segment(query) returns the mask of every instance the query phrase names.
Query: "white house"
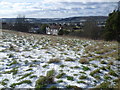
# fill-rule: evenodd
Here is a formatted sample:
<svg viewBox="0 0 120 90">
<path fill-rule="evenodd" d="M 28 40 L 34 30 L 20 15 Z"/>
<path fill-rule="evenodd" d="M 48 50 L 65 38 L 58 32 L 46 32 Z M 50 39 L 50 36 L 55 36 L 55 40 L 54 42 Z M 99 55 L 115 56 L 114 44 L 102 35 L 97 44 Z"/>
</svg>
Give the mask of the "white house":
<svg viewBox="0 0 120 90">
<path fill-rule="evenodd" d="M 58 35 L 58 34 L 61 29 L 61 27 L 57 25 L 52 25 L 47 27 L 46 28 L 46 34 L 51 35 Z"/>
</svg>

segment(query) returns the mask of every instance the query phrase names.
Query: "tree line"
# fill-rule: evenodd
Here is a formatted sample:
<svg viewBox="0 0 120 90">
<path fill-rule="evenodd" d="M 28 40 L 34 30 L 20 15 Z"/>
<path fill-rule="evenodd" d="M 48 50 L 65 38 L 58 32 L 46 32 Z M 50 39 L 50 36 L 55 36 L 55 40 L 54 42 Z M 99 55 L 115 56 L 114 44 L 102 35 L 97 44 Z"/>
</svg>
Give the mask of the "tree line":
<svg viewBox="0 0 120 90">
<path fill-rule="evenodd" d="M 76 32 L 77 31 L 73 30 L 67 31 L 69 30 L 66 30 L 71 28 L 68 28 L 73 26 L 66 26 L 66 28 L 61 30 L 58 34 L 61 35 L 70 35 L 82 37 L 86 38 L 97 39 L 103 39 L 109 41 L 107 40 L 111 41 L 109 40 L 115 40 L 120 41 L 119 38 L 120 40 L 120 11 L 118 10 L 114 10 L 113 12 L 109 14 L 108 18 L 105 24 L 105 27 L 98 27 L 97 22 L 96 20 L 92 19 L 87 20 L 84 24 L 84 26 L 80 30 Z M 12 30 L 24 32 L 29 32 L 29 31 L 31 28 L 32 27 L 36 26 L 36 23 L 31 23 L 24 17 L 26 16 L 18 16 L 16 19 L 16 21 L 14 25 L 15 26 L 9 27 L 13 29 Z M 45 34 L 46 32 L 46 27 L 49 25 L 45 24 L 42 24 L 40 25 L 41 29 L 36 33 L 40 33 Z M 77 28 L 75 27 L 73 27 L 73 28 Z M 39 27 L 39 24 L 38 25 Z"/>
</svg>

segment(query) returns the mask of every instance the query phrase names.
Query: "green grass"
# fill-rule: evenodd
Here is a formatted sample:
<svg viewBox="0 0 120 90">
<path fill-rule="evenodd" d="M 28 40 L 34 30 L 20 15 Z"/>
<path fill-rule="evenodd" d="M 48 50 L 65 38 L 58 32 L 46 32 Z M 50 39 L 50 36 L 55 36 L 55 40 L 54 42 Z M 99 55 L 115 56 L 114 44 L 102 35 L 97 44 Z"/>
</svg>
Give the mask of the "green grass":
<svg viewBox="0 0 120 90">
<path fill-rule="evenodd" d="M 29 77 L 31 78 L 37 78 L 37 76 L 36 75 L 32 75 L 32 76 Z"/>
<path fill-rule="evenodd" d="M 113 76 L 118 77 L 118 76 L 115 71 L 111 70 L 110 69 L 109 74 Z"/>
<path fill-rule="evenodd" d="M 13 70 L 2 72 L 5 74 L 11 74 L 12 73 L 14 75 L 18 73 L 18 69 L 16 68 L 11 69 Z"/>
<path fill-rule="evenodd" d="M 73 76 L 78 76 L 78 74 L 73 74 Z"/>
<path fill-rule="evenodd" d="M 73 76 L 67 76 L 67 80 L 69 80 L 73 81 L 74 80 Z"/>
<path fill-rule="evenodd" d="M 32 74 L 34 73 L 32 72 L 25 74 L 20 78 L 18 80 L 24 79 L 25 78 L 31 75 Z"/>
<path fill-rule="evenodd" d="M 86 82 L 82 81 L 77 81 L 77 83 L 81 83 L 86 84 Z"/>
<path fill-rule="evenodd" d="M 56 77 L 57 79 L 58 77 L 58 79 L 63 77 L 65 74 L 66 73 L 62 73 L 60 75 L 59 73 Z"/>
<path fill-rule="evenodd" d="M 86 74 L 86 73 L 82 71 L 78 72 L 81 74 L 82 72 L 82 74 Z"/>
<path fill-rule="evenodd" d="M 65 67 L 67 65 L 60 65 L 61 68 Z"/>
<path fill-rule="evenodd" d="M 14 60 L 7 66 L 10 66 L 14 64 L 18 64 L 19 63 L 15 60 Z"/>
<path fill-rule="evenodd" d="M 41 67 L 45 68 L 49 65 L 44 65 Z"/>
<path fill-rule="evenodd" d="M 100 80 L 100 78 L 101 80 L 100 75 L 95 75 L 94 78 L 98 80 Z"/>
<path fill-rule="evenodd" d="M 93 76 L 98 73 L 100 73 L 100 69 L 97 69 L 91 72 L 90 73 L 91 76 Z"/>
<path fill-rule="evenodd" d="M 7 84 L 9 80 L 7 79 L 5 79 L 1 81 L 0 84 L 4 86 L 7 85 Z"/>
<path fill-rule="evenodd" d="M 82 66 L 82 69 L 85 71 L 87 71 L 91 69 L 87 66 Z"/>
<path fill-rule="evenodd" d="M 50 88 L 47 88 L 47 90 L 52 90 L 59 89 L 55 86 L 51 86 Z"/>
<path fill-rule="evenodd" d="M 29 80 L 23 80 L 23 81 L 16 83 L 11 84 L 10 87 L 15 88 L 16 85 L 19 85 L 24 83 L 29 84 L 33 83 Z"/>
<path fill-rule="evenodd" d="M 80 79 L 87 79 L 87 76 L 83 75 L 78 78 Z"/>
<path fill-rule="evenodd" d="M 28 60 L 27 61 L 26 59 L 25 64 L 28 64 Z"/>
<path fill-rule="evenodd" d="M 76 61 L 74 59 L 70 58 L 66 58 L 65 61 Z"/>
<path fill-rule="evenodd" d="M 67 85 L 66 88 L 72 90 L 70 89 L 77 90 L 81 90 L 82 88 L 75 86 L 71 85 Z"/>
<path fill-rule="evenodd" d="M 58 80 L 57 83 L 62 83 L 64 81 L 62 80 Z"/>
<path fill-rule="evenodd" d="M 25 71 L 31 71 L 33 69 L 31 68 L 30 68 Z"/>
<path fill-rule="evenodd" d="M 109 75 L 105 75 L 104 78 L 106 80 L 111 80 L 112 79 Z"/>
<path fill-rule="evenodd" d="M 106 71 L 107 70 L 105 66 L 101 66 L 103 67 L 101 67 L 99 68 Z"/>
<path fill-rule="evenodd" d="M 55 75 L 55 71 L 52 69 L 53 70 L 48 71 L 46 76 L 49 77 L 50 77 Z"/>
<path fill-rule="evenodd" d="M 96 69 L 98 66 L 99 65 L 93 64 L 92 64 Z"/>
<path fill-rule="evenodd" d="M 77 69 L 81 67 L 78 66 L 73 67 Z"/>
</svg>

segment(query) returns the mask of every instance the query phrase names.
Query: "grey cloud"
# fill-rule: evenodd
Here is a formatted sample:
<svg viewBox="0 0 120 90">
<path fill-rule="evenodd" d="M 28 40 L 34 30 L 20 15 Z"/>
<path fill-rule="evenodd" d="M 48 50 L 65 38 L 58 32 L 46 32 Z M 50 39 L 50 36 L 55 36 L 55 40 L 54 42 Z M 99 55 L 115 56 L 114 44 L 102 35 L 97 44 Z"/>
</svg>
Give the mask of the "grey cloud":
<svg viewBox="0 0 120 90">
<path fill-rule="evenodd" d="M 48 4 L 50 3 L 42 3 L 40 2 L 36 3 L 17 3 L 19 4 L 14 3 L 10 5 L 12 7 L 7 7 L 7 9 L 3 8 L 6 10 L 4 11 L 11 10 L 11 12 L 9 11 L 11 15 L 21 14 L 20 13 L 27 15 L 25 16 L 34 17 L 50 17 L 57 18 L 55 17 L 59 18 L 63 17 L 78 16 L 87 16 L 92 15 L 90 16 L 99 15 L 103 15 L 101 16 L 107 15 L 112 11 L 114 10 L 117 5 L 117 3 L 115 2 L 89 2 L 85 3 L 81 2 L 62 2 L 54 3 Z M 3 15 L 4 15 L 8 16 L 6 12 L 2 12 L 0 16 Z M 10 9 L 12 8 L 12 10 Z"/>
</svg>

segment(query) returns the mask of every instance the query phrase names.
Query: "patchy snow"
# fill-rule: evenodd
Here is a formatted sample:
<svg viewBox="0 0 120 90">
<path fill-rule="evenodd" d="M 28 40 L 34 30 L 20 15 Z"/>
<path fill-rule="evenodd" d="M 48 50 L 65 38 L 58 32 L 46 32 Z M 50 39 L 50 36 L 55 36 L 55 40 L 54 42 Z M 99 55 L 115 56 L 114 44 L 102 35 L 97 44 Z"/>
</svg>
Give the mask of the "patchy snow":
<svg viewBox="0 0 120 90">
<path fill-rule="evenodd" d="M 95 51 L 91 52 L 90 48 L 86 54 L 86 48 L 95 44 L 97 49 L 99 48 L 99 44 L 109 48 L 113 46 L 113 47 L 117 47 L 117 43 L 110 43 L 106 42 L 89 40 L 70 38 L 65 38 L 54 36 L 55 37 L 50 36 L 36 35 L 18 35 L 14 33 L 9 33 L 3 32 L 3 38 L 0 39 L 0 88 L 6 87 L 10 88 L 13 83 L 17 83 L 22 81 L 25 80 L 29 80 L 33 83 L 30 84 L 24 83 L 14 86 L 17 88 L 25 88 L 23 87 L 30 88 L 34 88 L 35 86 L 36 80 L 41 76 L 45 76 L 47 72 L 48 71 L 54 69 L 56 74 L 54 79 L 56 83 L 59 79 L 64 81 L 60 83 L 52 84 L 60 88 L 66 87 L 67 85 L 71 85 L 76 86 L 82 88 L 87 88 L 94 87 L 98 85 L 104 81 L 104 75 L 107 75 L 111 77 L 111 81 L 117 78 L 116 76 L 108 75 L 108 74 L 110 70 L 109 69 L 105 70 L 100 68 L 105 67 L 107 68 L 109 60 L 116 63 L 115 57 L 111 55 L 110 57 L 109 54 L 116 52 L 115 48 L 113 51 L 106 52 L 106 58 L 105 56 L 101 58 L 102 54 L 96 54 Z M 90 75 L 90 73 L 97 69 L 100 69 L 100 72 L 96 72 L 95 75 L 98 75 L 102 78 L 98 80 L 95 77 Z M 60 62 L 56 63 L 48 63 L 50 59 L 56 59 L 56 58 L 60 60 Z M 110 69 L 115 68 L 113 69 L 118 75 L 117 68 L 114 64 L 110 64 L 112 65 L 108 65 L 112 68 Z M 87 59 L 90 62 L 86 64 L 80 62 L 81 58 Z M 56 78 L 56 75 L 57 75 L 61 73 L 65 73 L 65 76 L 60 78 Z M 74 80 L 69 80 L 68 81 L 67 76 L 72 76 Z M 82 77 L 83 75 L 88 77 L 81 79 L 80 80 L 81 75 Z M 37 76 L 33 78 L 29 78 L 34 75 L 34 76 Z M 9 82 L 6 84 L 1 83 L 4 82 Z M 27 74 L 29 74 L 28 76 L 22 77 Z M 90 54 L 92 54 L 92 56 L 86 56 Z M 8 81 L 3 80 L 8 79 Z M 107 53 L 108 55 L 109 57 L 107 57 Z M 105 64 L 104 62 L 100 61 L 105 61 Z M 19 78 L 24 77 L 21 79 Z M 70 58 L 69 59 L 69 60 L 66 59 Z M 50 86 L 52 85 L 51 83 Z"/>
</svg>

